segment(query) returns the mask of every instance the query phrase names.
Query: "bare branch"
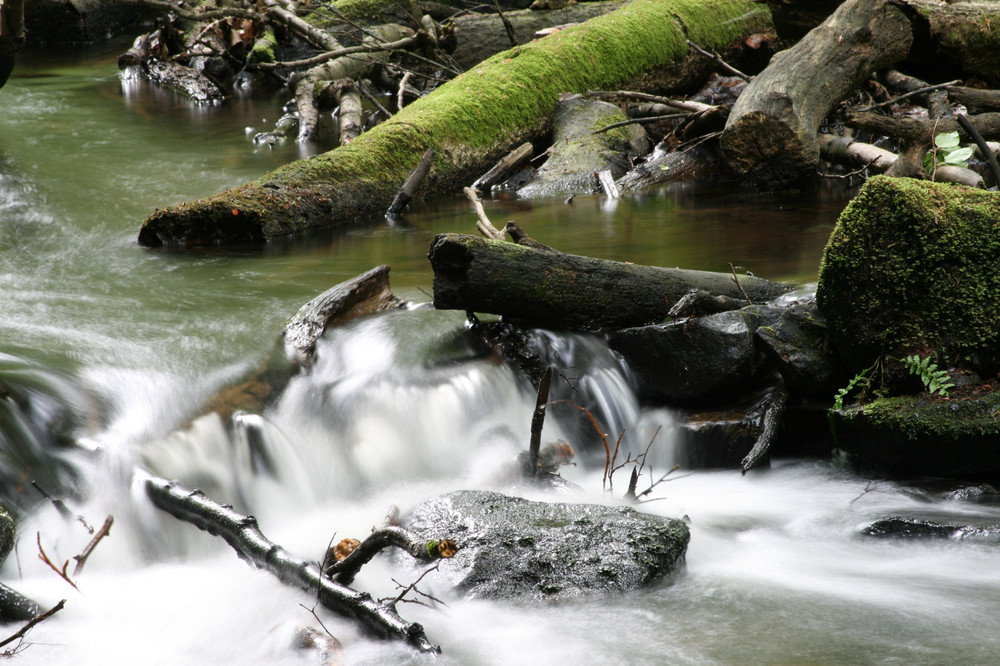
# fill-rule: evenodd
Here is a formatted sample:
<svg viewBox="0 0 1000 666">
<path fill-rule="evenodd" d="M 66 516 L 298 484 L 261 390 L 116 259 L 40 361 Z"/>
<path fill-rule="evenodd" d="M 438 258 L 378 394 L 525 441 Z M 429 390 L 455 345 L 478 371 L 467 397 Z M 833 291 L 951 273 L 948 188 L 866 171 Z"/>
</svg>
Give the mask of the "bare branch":
<svg viewBox="0 0 1000 666">
<path fill-rule="evenodd" d="M 87 559 L 100 541 L 105 537 L 109 535 L 111 526 L 114 520 L 113 516 L 109 515 L 100 529 L 94 536 L 81 553 L 73 557 L 77 562 L 72 575 L 76 576 L 82 571 Z"/>
<path fill-rule="evenodd" d="M 23 638 L 34 626 L 47 619 L 64 608 L 66 600 L 62 599 L 54 607 L 30 620 L 18 631 L 6 639 L 0 642 L 0 647 L 3 647 L 16 640 Z"/>
</svg>

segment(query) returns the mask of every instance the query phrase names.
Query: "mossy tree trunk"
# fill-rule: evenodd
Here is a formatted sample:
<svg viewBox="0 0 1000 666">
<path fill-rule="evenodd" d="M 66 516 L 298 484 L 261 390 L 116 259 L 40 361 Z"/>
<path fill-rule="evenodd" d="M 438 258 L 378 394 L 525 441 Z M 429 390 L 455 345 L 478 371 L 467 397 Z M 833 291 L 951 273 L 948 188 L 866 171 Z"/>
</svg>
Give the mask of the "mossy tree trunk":
<svg viewBox="0 0 1000 666">
<path fill-rule="evenodd" d="M 750 0 L 636 0 L 618 11 L 496 55 L 418 101 L 346 146 L 308 160 L 291 163 L 257 180 L 209 198 L 156 211 L 143 222 L 138 241 L 146 246 L 258 243 L 320 227 L 340 225 L 384 211 L 403 182 L 429 147 L 437 157 L 423 189 L 437 192 L 454 190 L 471 182 L 514 146 L 543 134 L 560 93 L 621 86 L 647 72 L 684 59 L 688 53 L 685 38 L 719 51 L 770 25 L 769 13 Z"/>
</svg>

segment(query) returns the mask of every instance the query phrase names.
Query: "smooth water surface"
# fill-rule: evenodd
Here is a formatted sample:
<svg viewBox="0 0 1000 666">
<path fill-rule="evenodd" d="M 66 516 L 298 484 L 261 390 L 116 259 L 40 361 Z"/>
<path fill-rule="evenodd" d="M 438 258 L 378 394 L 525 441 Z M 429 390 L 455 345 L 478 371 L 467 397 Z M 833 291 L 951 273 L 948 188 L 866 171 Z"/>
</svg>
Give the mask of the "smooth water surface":
<svg viewBox="0 0 1000 666">
<path fill-rule="evenodd" d="M 332 536 L 364 536 L 394 504 L 403 508 L 432 495 L 463 487 L 504 487 L 504 468 L 526 444 L 534 397 L 511 370 L 477 354 L 462 342 L 463 315 L 426 308 L 433 278 L 425 255 L 436 232 L 474 232 L 475 218 L 466 201 L 451 197 L 413 210 L 396 226 L 378 220 L 346 232 L 237 252 L 149 251 L 134 242 L 142 218 L 156 208 L 208 195 L 258 176 L 322 146 L 256 147 L 249 138 L 279 117 L 283 100 L 279 94 L 201 109 L 137 82 L 121 83 L 114 63 L 123 42 L 81 52 L 24 52 L 0 100 L 0 382 L 31 386 L 34 412 L 1 414 L 0 424 L 22 427 L 5 442 L 57 460 L 32 470 L 68 492 L 70 518 L 43 502 L 20 522 L 18 547 L 3 567 L 4 580 L 47 607 L 66 597 L 66 610 L 32 630 L 16 659 L 27 664 L 315 664 L 316 654 L 290 648 L 299 627 L 318 626 L 309 597 L 249 568 L 218 540 L 153 509 L 140 489 L 146 473 L 176 478 L 257 515 L 266 535 L 298 555 L 320 558 Z M 644 509 L 692 521 L 686 571 L 672 584 L 619 598 L 537 605 L 453 599 L 429 576 L 425 587 L 449 604 L 442 609 L 400 604 L 445 650 L 438 663 L 779 664 L 986 664 L 1000 660 L 1000 567 L 995 544 L 981 541 L 883 542 L 859 538 L 859 528 L 878 518 L 933 509 L 947 520 L 1000 521 L 998 507 L 942 499 L 940 494 L 855 477 L 827 462 L 786 462 L 760 474 L 697 470 L 660 485 Z M 495 223 L 514 219 L 533 236 L 564 251 L 643 263 L 727 271 L 730 263 L 764 278 L 814 281 L 821 251 L 846 195 L 833 192 L 793 196 L 679 189 L 608 202 L 599 195 L 531 202 L 499 198 L 486 204 Z M 296 379 L 265 415 L 239 414 L 232 435 L 212 416 L 177 432 L 206 397 L 259 363 L 297 307 L 334 284 L 384 262 L 392 266 L 393 289 L 413 307 L 349 324 L 321 340 L 314 371 Z M 674 425 L 670 410 L 639 404 L 626 369 L 595 338 L 540 334 L 543 345 L 595 407 L 609 433 L 625 429 L 639 443 L 655 438 L 652 459 L 660 472 L 669 465 Z M 365 640 L 351 624 L 319 610 L 323 623 L 344 643 L 349 664 L 429 663 L 400 645 Z M 38 543 L 59 563 L 77 555 L 90 538 L 75 514 L 96 525 L 114 513 L 112 535 L 98 546 L 72 589 L 37 559 Z M 393 579 L 409 583 L 417 574 L 386 559 L 363 571 L 356 584 L 378 596 L 396 595 Z M 601 471 L 582 465 L 564 473 L 584 490 L 560 501 L 615 501 L 601 492 Z M 72 446 L 59 448 L 42 432 L 64 409 L 78 418 Z M 568 417 L 546 423 L 545 439 L 583 437 Z M 37 492 L 15 474 L 27 461 L 4 454 L 0 467 L 25 495 Z"/>
</svg>

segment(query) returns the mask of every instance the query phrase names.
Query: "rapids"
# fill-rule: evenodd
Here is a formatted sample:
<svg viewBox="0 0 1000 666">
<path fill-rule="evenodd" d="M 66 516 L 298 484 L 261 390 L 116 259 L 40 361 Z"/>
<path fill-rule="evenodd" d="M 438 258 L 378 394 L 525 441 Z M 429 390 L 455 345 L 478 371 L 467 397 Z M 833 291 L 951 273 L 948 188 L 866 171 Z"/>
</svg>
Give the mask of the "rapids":
<svg viewBox="0 0 1000 666">
<path fill-rule="evenodd" d="M 123 42 L 81 52 L 24 52 L 0 97 L 0 382 L 21 390 L 0 403 L 0 475 L 4 496 L 23 499 L 18 545 L 1 570 L 3 580 L 47 608 L 66 598 L 66 609 L 31 631 L 15 658 L 22 664 L 315 664 L 317 655 L 290 648 L 298 628 L 318 625 L 310 597 L 248 568 L 225 544 L 152 508 L 139 489 L 149 472 L 179 479 L 257 516 L 266 535 L 295 554 L 319 559 L 333 536 L 365 536 L 393 504 L 405 508 L 427 497 L 459 488 L 504 487 L 503 469 L 526 444 L 535 396 L 510 369 L 484 357 L 465 341 L 462 315 L 428 308 L 431 274 L 424 255 L 435 232 L 471 230 L 474 221 L 464 201 L 445 201 L 412 212 L 405 226 L 382 225 L 255 250 L 220 252 L 149 252 L 134 243 L 139 222 L 150 210 L 237 184 L 323 146 L 254 146 L 248 137 L 279 117 L 282 99 L 265 97 L 203 110 L 118 77 L 114 64 Z M 435 659 L 359 635 L 352 623 L 316 610 L 324 625 L 344 643 L 347 664 L 496 664 L 525 663 L 686 664 L 983 664 L 1000 662 L 1000 557 L 990 540 L 884 541 L 859 537 L 860 528 L 881 517 L 933 511 L 940 522 L 1000 524 L 1000 506 L 950 499 L 934 484 L 911 486 L 859 477 L 824 461 L 783 460 L 759 474 L 689 469 L 656 487 L 645 510 L 690 520 L 692 536 L 685 572 L 673 583 L 624 597 L 541 605 L 454 599 L 429 576 L 420 587 L 447 602 L 445 607 L 400 604 L 403 617 L 421 622 L 444 653 Z M 515 219 L 535 236 L 567 251 L 641 262 L 725 271 L 730 260 L 766 277 L 807 282 L 814 279 L 819 255 L 844 195 L 784 197 L 678 191 L 604 204 L 598 197 L 542 202 L 490 201 L 491 213 Z M 231 437 L 217 418 L 205 417 L 179 429 L 206 397 L 259 363 L 294 310 L 319 292 L 380 263 L 390 263 L 394 288 L 411 306 L 334 329 L 320 341 L 313 372 L 297 378 L 265 414 L 239 414 Z M 629 372 L 597 338 L 537 332 L 533 341 L 575 386 L 559 383 L 558 396 L 587 404 L 612 438 L 624 430 L 623 447 L 636 454 L 650 442 L 654 473 L 669 468 L 678 432 L 670 409 L 641 405 Z M 583 490 L 559 501 L 615 502 L 602 488 L 603 447 L 573 409 L 549 417 L 543 439 L 567 438 L 581 452 L 580 463 L 563 474 Z M 70 587 L 38 559 L 38 542 L 59 565 L 81 551 L 90 538 L 79 517 L 97 527 L 111 513 L 115 524 Z M 377 596 L 393 596 L 418 573 L 385 558 L 365 568 L 355 585 Z M 67 517 L 28 484 L 30 479 L 68 503 Z M 618 472 L 614 493 L 620 497 L 628 472 Z"/>
</svg>

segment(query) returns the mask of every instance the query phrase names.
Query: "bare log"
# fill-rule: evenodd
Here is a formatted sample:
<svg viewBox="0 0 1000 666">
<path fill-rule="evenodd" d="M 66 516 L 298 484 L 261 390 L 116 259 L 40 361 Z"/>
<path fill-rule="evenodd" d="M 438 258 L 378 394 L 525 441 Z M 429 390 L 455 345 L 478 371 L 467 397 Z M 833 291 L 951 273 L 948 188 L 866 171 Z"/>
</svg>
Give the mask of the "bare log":
<svg viewBox="0 0 1000 666">
<path fill-rule="evenodd" d="M 989 90 L 965 87 L 963 86 L 949 86 L 947 89 L 950 98 L 966 106 L 969 112 L 974 114 L 989 111 L 1000 111 L 1000 90 Z"/>
<path fill-rule="evenodd" d="M 339 145 L 345 145 L 359 136 L 363 130 L 362 119 L 362 104 L 360 94 L 357 87 L 353 81 L 346 81 L 337 86 L 337 97 L 339 104 Z"/>
<path fill-rule="evenodd" d="M 654 267 L 544 251 L 513 243 L 484 239 L 469 235 L 441 234 L 434 239 L 428 256 L 434 271 L 434 306 L 440 309 L 455 309 L 496 314 L 530 325 L 561 329 L 614 329 L 662 322 L 667 318 L 670 308 L 692 288 L 737 298 L 742 295 L 730 274 Z M 768 301 L 789 290 L 790 286 L 750 276 L 741 276 L 740 283 L 754 302 Z"/>
<path fill-rule="evenodd" d="M 974 140 L 955 119 L 941 119 L 938 123 L 910 118 L 897 118 L 872 112 L 848 112 L 845 124 L 851 127 L 866 129 L 875 133 L 901 139 L 908 143 L 923 143 L 930 147 L 934 134 L 950 132 L 959 132 L 966 141 Z M 984 138 L 1000 138 L 1000 113 L 994 112 L 970 116 L 968 119 Z"/>
<path fill-rule="evenodd" d="M 476 180 L 472 185 L 472 189 L 487 193 L 491 187 L 505 178 L 509 173 L 523 164 L 531 157 L 534 148 L 530 142 L 525 142 L 509 153 L 488 171 Z"/>
<path fill-rule="evenodd" d="M 867 169 L 874 173 L 883 173 L 895 164 L 898 159 L 898 155 L 882 148 L 869 144 L 855 141 L 852 137 L 843 137 L 827 134 L 819 135 L 819 142 L 821 150 L 821 156 L 829 161 Z"/>
<path fill-rule="evenodd" d="M 775 188 L 798 184 L 813 177 L 819 161 L 818 129 L 822 121 L 834 106 L 862 83 L 871 71 L 889 66 L 906 57 L 913 39 L 909 22 L 902 12 L 887 0 L 848 0 L 831 16 L 791 48 L 775 55 L 768 67 L 749 84 L 733 106 L 720 141 L 731 167 L 746 180 L 762 187 Z"/>
<path fill-rule="evenodd" d="M 375 601 L 369 594 L 359 592 L 324 577 L 317 562 L 297 558 L 280 546 L 267 539 L 261 531 L 254 517 L 240 514 L 228 506 L 218 504 L 199 491 L 189 491 L 176 483 L 154 477 L 146 480 L 145 485 L 147 495 L 156 507 L 201 529 L 223 538 L 237 553 L 239 557 L 255 568 L 263 569 L 275 575 L 281 582 L 318 595 L 321 604 L 332 612 L 357 620 L 368 633 L 381 638 L 401 640 L 423 652 L 439 653 L 441 648 L 430 643 L 419 624 L 405 622 L 392 606 Z"/>
</svg>

